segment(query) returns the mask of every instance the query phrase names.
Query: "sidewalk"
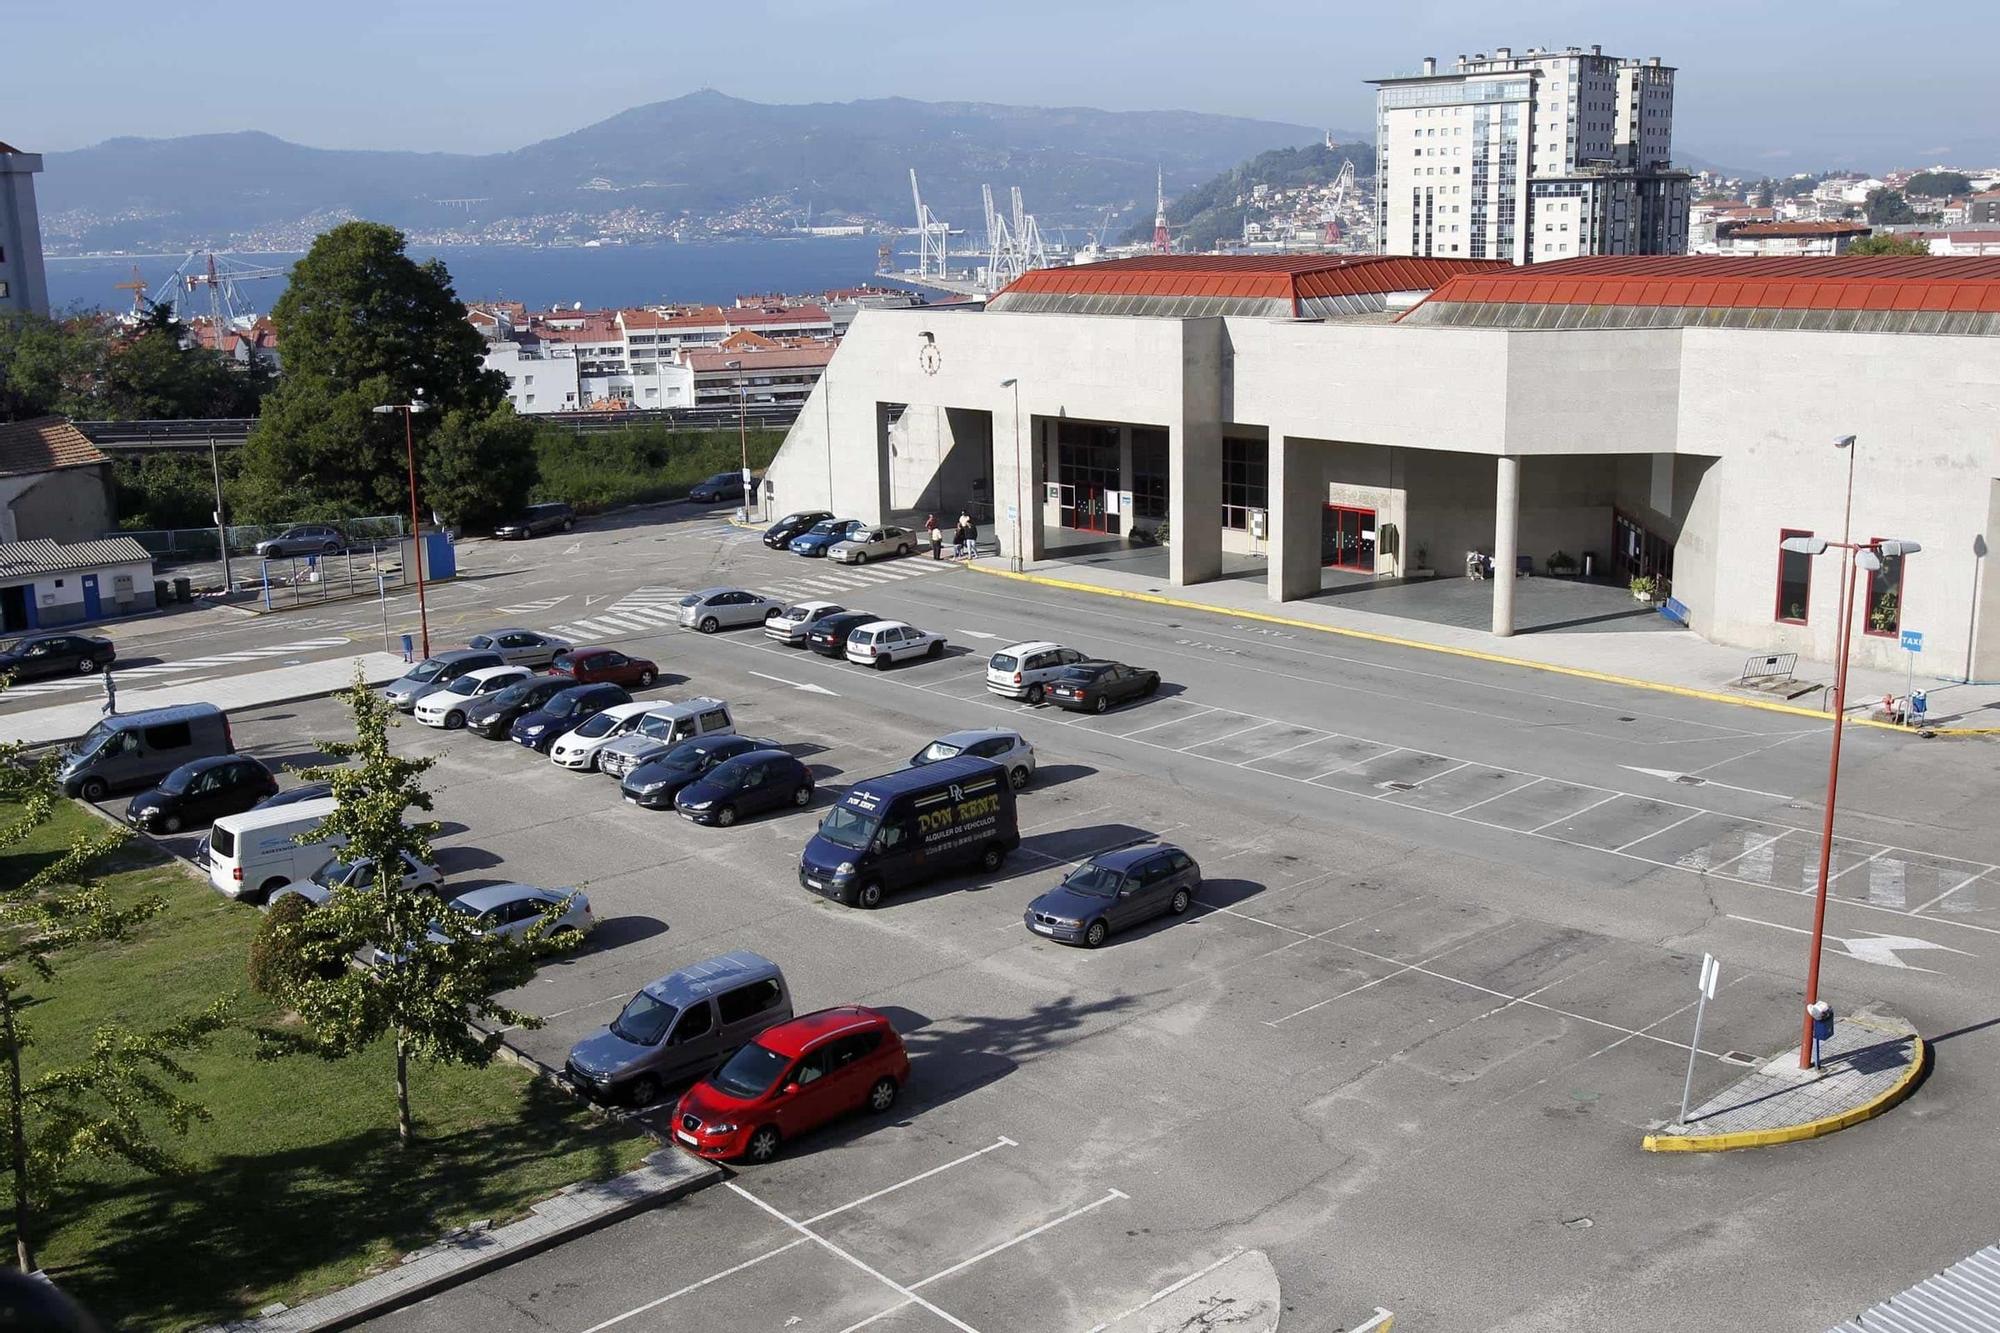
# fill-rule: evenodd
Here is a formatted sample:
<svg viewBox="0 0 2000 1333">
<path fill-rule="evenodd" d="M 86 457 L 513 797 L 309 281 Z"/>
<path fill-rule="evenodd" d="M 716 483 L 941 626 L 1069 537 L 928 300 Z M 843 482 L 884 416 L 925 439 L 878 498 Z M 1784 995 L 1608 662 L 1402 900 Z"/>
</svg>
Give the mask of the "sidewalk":
<svg viewBox="0 0 2000 1333">
<path fill-rule="evenodd" d="M 1691 1109 L 1686 1122 L 1671 1121 L 1644 1139 L 1642 1147 L 1652 1152 L 1704 1152 L 1796 1142 L 1833 1133 L 1879 1115 L 1908 1097 L 1924 1068 L 1927 1046 L 1905 1022 L 1886 1016 L 1840 1018 L 1832 1038 L 1821 1044 L 1819 1069 L 1799 1069 L 1797 1045 L 1771 1058 L 1726 1089 Z"/>
<path fill-rule="evenodd" d="M 1043 560 L 1012 574 L 1001 557 L 983 556 L 969 567 L 980 573 L 1127 599 L 1246 618 L 1405 647 L 1805 716 L 1824 717 L 1818 690 L 1789 702 L 1783 696 L 1735 686 L 1749 652 L 1717 645 L 1687 631 L 1661 632 L 1656 623 L 1629 630 L 1594 626 L 1586 632 L 1547 631 L 1497 638 L 1483 629 L 1346 608 L 1333 596 L 1276 603 L 1267 599 L 1263 579 L 1235 576 L 1187 587 L 1174 587 L 1161 575 L 1064 560 Z M 2000 687 L 1929 682 L 1918 678 L 1928 691 L 1932 727 L 1947 734 L 2000 727 Z M 1854 668 L 1848 677 L 1849 721 L 1871 722 L 1872 705 L 1885 696 L 1905 693 L 1904 674 Z M 1812 680 L 1831 680 L 1830 668 L 1814 664 Z"/>
<path fill-rule="evenodd" d="M 398 1267 L 291 1309 L 278 1308 L 249 1319 L 214 1326 L 204 1333 L 312 1333 L 351 1326 L 427 1298 L 431 1295 L 714 1183 L 725 1173 L 717 1166 L 668 1147 L 649 1155 L 643 1168 L 606 1181 L 573 1186 L 532 1207 L 528 1216 L 495 1230 L 476 1225 L 404 1257 Z"/>
</svg>

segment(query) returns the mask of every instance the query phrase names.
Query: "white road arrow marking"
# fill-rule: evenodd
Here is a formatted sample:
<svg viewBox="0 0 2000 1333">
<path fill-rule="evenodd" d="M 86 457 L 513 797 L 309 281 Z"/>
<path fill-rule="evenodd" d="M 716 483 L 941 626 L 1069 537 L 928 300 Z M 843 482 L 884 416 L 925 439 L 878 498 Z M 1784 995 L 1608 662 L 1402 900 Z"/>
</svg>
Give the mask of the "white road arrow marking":
<svg viewBox="0 0 2000 1333">
<path fill-rule="evenodd" d="M 586 595 L 585 600 L 587 608 L 596 604 L 597 602 L 605 600 L 611 595 L 607 594 L 601 594 L 599 595 Z"/>
<path fill-rule="evenodd" d="M 1797 798 L 1787 794 L 1733 785 L 1694 775 L 1690 775 L 1675 771 L 1627 765 L 1620 765 L 1627 770 L 1682 785 L 1715 787 L 1727 790 L 1768 797 L 1791 802 Z M 1687 782 L 1681 780 L 1690 777 L 1694 780 Z"/>
<path fill-rule="evenodd" d="M 565 555 L 578 553 L 581 549 L 581 541 L 574 542 L 564 550 Z"/>
<path fill-rule="evenodd" d="M 1920 938 L 1889 935 L 1872 935 L 1848 938 L 1827 934 L 1825 940 L 1837 946 L 1844 955 L 1853 959 L 1902 970 L 1911 970 L 1935 974 L 1935 969 L 1917 967 L 1898 958 L 1898 951 L 1936 950 L 1966 956 L 1977 957 L 1967 952 Z M 1811 934 L 1806 928 L 1731 914 L 1728 919 L 1763 925 L 1797 934 Z"/>
<path fill-rule="evenodd" d="M 966 637 L 979 640 L 996 640 L 1002 637 L 996 634 L 961 628 L 957 632 Z"/>
<path fill-rule="evenodd" d="M 748 674 L 802 691 L 835 697 L 839 697 L 835 692 L 815 684 L 798 682 L 760 672 L 753 671 Z"/>
</svg>

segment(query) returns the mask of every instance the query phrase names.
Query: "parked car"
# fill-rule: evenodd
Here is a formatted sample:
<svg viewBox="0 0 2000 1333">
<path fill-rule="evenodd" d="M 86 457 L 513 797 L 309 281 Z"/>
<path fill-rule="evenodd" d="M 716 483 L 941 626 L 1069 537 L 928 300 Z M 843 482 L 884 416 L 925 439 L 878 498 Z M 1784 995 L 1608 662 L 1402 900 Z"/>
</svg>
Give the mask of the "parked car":
<svg viewBox="0 0 2000 1333">
<path fill-rule="evenodd" d="M 895 889 L 976 866 L 990 875 L 1020 843 L 1016 798 L 1004 772 L 990 760 L 963 755 L 853 783 L 828 813 L 802 851 L 798 871 L 802 887 L 848 905 L 877 909 Z"/>
<path fill-rule="evenodd" d="M 257 542 L 254 549 L 260 558 L 277 558 L 324 554 L 337 554 L 345 549 L 345 539 L 337 529 L 327 525 L 295 525 L 276 535 Z"/>
<path fill-rule="evenodd" d="M 1069 872 L 1057 886 L 1033 900 L 1023 917 L 1029 931 L 1059 941 L 1096 949 L 1111 935 L 1162 915 L 1181 916 L 1189 910 L 1202 883 L 1199 867 L 1186 852 L 1168 844 L 1148 844 L 1099 854 Z"/>
<path fill-rule="evenodd" d="M 338 834 L 313 835 L 336 808 L 336 800 L 328 798 L 218 817 L 210 831 L 206 866 L 212 886 L 228 897 L 255 903 L 264 902 L 287 885 L 305 879 L 337 853 L 343 841 Z"/>
<path fill-rule="evenodd" d="M 552 763 L 576 771 L 595 770 L 598 750 L 605 744 L 625 734 L 636 726 L 651 705 L 643 702 L 613 704 L 600 710 L 554 741 L 548 750 Z"/>
<path fill-rule="evenodd" d="M 1005 729 L 970 729 L 951 732 L 939 737 L 912 756 L 910 762 L 912 767 L 921 767 L 964 754 L 991 760 L 1006 769 L 1011 787 L 1019 791 L 1031 781 L 1036 769 L 1036 754 L 1032 744 L 1017 732 Z"/>
<path fill-rule="evenodd" d="M 450 730 L 462 729 L 466 724 L 468 710 L 475 700 L 495 694 L 532 677 L 533 673 L 526 666 L 497 666 L 477 669 L 464 673 L 442 688 L 423 695 L 412 710 L 414 719 L 423 725 Z"/>
<path fill-rule="evenodd" d="M 557 694 L 576 687 L 571 677 L 545 674 L 532 676 L 518 681 L 495 694 L 478 696 L 466 708 L 466 725 L 469 730 L 489 739 L 506 738 L 514 722 L 526 713 L 538 710 Z"/>
<path fill-rule="evenodd" d="M 268 895 L 270 903 L 289 895 L 302 896 L 315 906 L 322 903 L 334 890 L 345 887 L 366 888 L 374 882 L 376 862 L 371 858 L 344 859 L 337 854 L 324 860 L 307 877 L 288 883 Z M 433 866 L 419 860 L 406 851 L 400 854 L 404 870 L 402 885 L 404 889 L 435 895 L 442 883 L 442 874 Z"/>
<path fill-rule="evenodd" d="M 826 519 L 816 524 L 790 541 L 786 547 L 795 554 L 808 557 L 822 557 L 832 545 L 844 539 L 856 530 L 865 526 L 860 519 Z"/>
<path fill-rule="evenodd" d="M 227 716 L 212 704 L 197 702 L 104 717 L 62 754 L 58 778 L 65 795 L 98 802 L 114 789 L 152 785 L 186 762 L 205 757 L 234 754 L 235 748 Z"/>
<path fill-rule="evenodd" d="M 917 538 L 908 528 L 885 526 L 859 528 L 829 547 L 826 553 L 829 559 L 840 563 L 864 564 L 873 559 L 907 556 L 914 551 Z"/>
<path fill-rule="evenodd" d="M 314 782 L 283 790 L 260 801 L 251 808 L 260 810 L 329 797 L 333 794 L 331 782 Z"/>
<path fill-rule="evenodd" d="M 769 1027 L 737 1051 L 720 1069 L 699 1080 L 680 1097 L 672 1121 L 676 1141 L 701 1157 L 765 1163 L 775 1158 L 783 1144 L 850 1112 L 863 1109 L 878 1115 L 890 1111 L 909 1076 L 910 1064 L 902 1039 L 884 1014 L 858 1005 L 819 1011 Z"/>
<path fill-rule="evenodd" d="M 548 933 L 569 928 L 587 933 L 596 923 L 587 896 L 576 889 L 553 890 L 515 883 L 485 886 L 455 897 L 445 904 L 445 910 L 470 918 L 482 934 L 511 937 L 524 934 L 539 922 L 548 908 L 561 904 L 563 909 Z"/>
<path fill-rule="evenodd" d="M 132 797 L 125 814 L 132 825 L 148 832 L 179 833 L 183 828 L 205 825 L 219 817 L 255 809 L 264 798 L 275 795 L 279 784 L 260 761 L 243 755 L 229 754 L 195 759 L 172 770 L 159 784 Z"/>
<path fill-rule="evenodd" d="M 735 951 L 688 966 L 650 983 L 633 996 L 615 1020 L 574 1044 L 564 1066 L 571 1083 L 600 1101 L 628 1101 L 643 1108 L 658 1101 L 666 1085 L 714 1069 L 723 1058 L 767 1028 L 792 1017 L 790 993 L 781 969 L 768 959 L 748 951 Z"/>
<path fill-rule="evenodd" d="M 988 661 L 986 680 L 988 691 L 1039 706 L 1044 700 L 1046 687 L 1067 668 L 1090 660 L 1087 654 L 1049 641 L 1031 641 L 1008 646 L 994 653 Z"/>
<path fill-rule="evenodd" d="M 1047 688 L 1047 699 L 1066 710 L 1102 713 L 1111 707 L 1152 695 L 1159 688 L 1160 678 L 1158 672 L 1108 661 L 1093 660 L 1067 667 Z"/>
<path fill-rule="evenodd" d="M 638 724 L 600 749 L 597 756 L 598 770 L 617 778 L 695 737 L 734 733 L 732 710 L 723 700 L 705 696 L 676 703 L 657 704 L 648 708 Z"/>
<path fill-rule="evenodd" d="M 850 610 L 825 616 L 815 622 L 806 639 L 806 646 L 814 652 L 831 658 L 845 658 L 849 634 L 862 626 L 876 622 L 881 618 L 871 612 Z"/>
<path fill-rule="evenodd" d="M 729 827 L 744 817 L 787 806 L 803 809 L 812 803 L 815 778 L 802 762 L 784 750 L 760 750 L 737 755 L 716 766 L 682 788 L 674 800 L 675 810 L 693 822 Z"/>
<path fill-rule="evenodd" d="M 571 649 L 574 645 L 566 639 L 535 631 L 519 628 L 506 628 L 491 631 L 470 638 L 467 645 L 471 649 L 497 652 L 508 665 L 547 666 L 560 653 Z"/>
<path fill-rule="evenodd" d="M 704 633 L 712 633 L 721 628 L 763 624 L 768 617 L 783 609 L 781 603 L 764 595 L 737 588 L 716 587 L 690 593 L 680 601 L 678 622 L 681 627 L 698 629 Z"/>
<path fill-rule="evenodd" d="M 835 518 L 831 511 L 801 511 L 785 515 L 768 527 L 763 537 L 764 544 L 773 549 L 783 549 L 794 538 L 802 534 L 818 523 Z"/>
<path fill-rule="evenodd" d="M 501 540 L 519 540 L 558 531 L 569 532 L 575 525 L 575 514 L 571 505 L 560 501 L 528 506 L 519 516 L 496 527 L 494 537 Z"/>
<path fill-rule="evenodd" d="M 672 808 L 679 791 L 728 759 L 756 751 L 782 749 L 776 742 L 731 734 L 724 734 L 687 741 L 632 768 L 621 782 L 621 793 L 626 801 L 651 809 Z"/>
<path fill-rule="evenodd" d="M 115 644 L 107 638 L 63 633 L 45 633 L 26 636 L 0 649 L 0 674 L 8 674 L 18 681 L 73 674 L 90 674 L 115 661 Z"/>
<path fill-rule="evenodd" d="M 400 712 L 412 712 L 418 699 L 449 684 L 460 676 L 474 670 L 505 665 L 498 652 L 470 649 L 459 649 L 444 652 L 425 659 L 385 688 L 384 695 Z"/>
<path fill-rule="evenodd" d="M 569 677 L 578 683 L 609 683 L 643 689 L 651 686 L 658 678 L 658 666 L 651 660 L 629 656 L 617 649 L 594 647 L 567 650 L 557 655 L 551 665 L 552 673 Z"/>
<path fill-rule="evenodd" d="M 791 646 L 803 646 L 812 628 L 827 616 L 841 613 L 845 608 L 831 601 L 815 600 L 792 604 L 765 621 L 765 632 L 768 637 Z"/>
<path fill-rule="evenodd" d="M 894 662 L 922 658 L 940 658 L 944 653 L 946 641 L 943 635 L 921 630 L 902 621 L 876 621 L 855 628 L 847 637 L 846 658 L 856 664 L 885 669 Z"/>
<path fill-rule="evenodd" d="M 539 708 L 523 713 L 511 724 L 508 734 L 511 739 L 524 746 L 545 754 L 558 739 L 604 708 L 631 702 L 630 695 L 621 687 L 606 682 L 572 687 L 555 693 Z"/>
<path fill-rule="evenodd" d="M 713 503 L 742 499 L 747 490 L 742 472 L 733 470 L 718 473 L 694 485 L 689 492 L 689 499 L 696 503 Z"/>
</svg>

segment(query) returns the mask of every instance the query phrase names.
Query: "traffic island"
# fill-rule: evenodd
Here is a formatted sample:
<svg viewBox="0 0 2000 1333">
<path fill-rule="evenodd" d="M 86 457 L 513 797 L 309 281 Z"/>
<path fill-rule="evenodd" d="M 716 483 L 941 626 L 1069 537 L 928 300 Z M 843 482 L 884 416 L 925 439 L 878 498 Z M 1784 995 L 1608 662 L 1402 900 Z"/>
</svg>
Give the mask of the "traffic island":
<svg viewBox="0 0 2000 1333">
<path fill-rule="evenodd" d="M 1833 1035 L 1820 1043 L 1819 1067 L 1800 1069 L 1797 1045 L 1770 1058 L 1728 1088 L 1691 1110 L 1684 1121 L 1670 1121 L 1644 1138 L 1642 1147 L 1651 1152 L 1710 1152 L 1781 1144 L 1825 1136 L 1877 1116 L 1906 1099 L 1921 1077 L 1929 1054 L 1925 1043 L 1909 1025 L 1891 1016 L 1874 1015 L 1838 1020 Z"/>
</svg>

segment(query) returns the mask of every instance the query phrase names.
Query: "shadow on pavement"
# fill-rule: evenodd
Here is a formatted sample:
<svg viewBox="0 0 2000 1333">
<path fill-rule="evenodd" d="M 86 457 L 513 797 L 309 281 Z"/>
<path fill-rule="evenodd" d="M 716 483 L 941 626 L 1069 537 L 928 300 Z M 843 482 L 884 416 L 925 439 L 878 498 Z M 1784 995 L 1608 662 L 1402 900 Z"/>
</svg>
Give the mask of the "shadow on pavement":
<svg viewBox="0 0 2000 1333">
<path fill-rule="evenodd" d="M 563 958 L 576 958 L 603 952 L 648 939 L 667 932 L 671 927 L 655 917 L 628 915 L 600 919 L 595 928 L 589 932 L 581 949 Z"/>
</svg>

